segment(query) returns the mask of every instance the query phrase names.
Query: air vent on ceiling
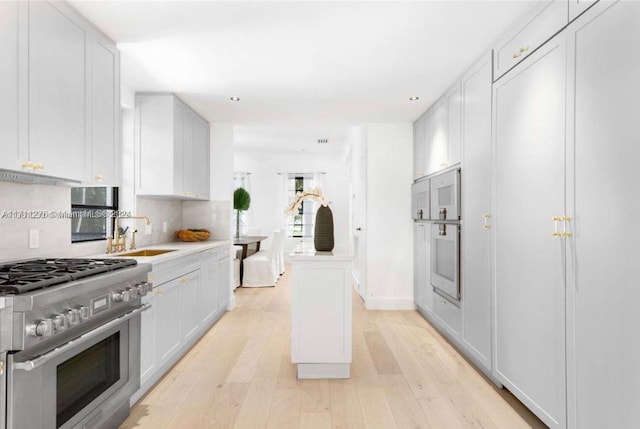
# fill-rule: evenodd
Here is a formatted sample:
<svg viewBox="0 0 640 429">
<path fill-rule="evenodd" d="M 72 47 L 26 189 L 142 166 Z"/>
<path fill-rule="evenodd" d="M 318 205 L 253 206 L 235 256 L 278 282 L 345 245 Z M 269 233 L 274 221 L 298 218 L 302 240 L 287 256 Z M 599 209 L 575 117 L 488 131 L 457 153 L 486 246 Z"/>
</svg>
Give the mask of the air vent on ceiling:
<svg viewBox="0 0 640 429">
<path fill-rule="evenodd" d="M 326 144 L 328 143 L 328 139 L 318 139 L 317 142 L 319 144 Z"/>
</svg>

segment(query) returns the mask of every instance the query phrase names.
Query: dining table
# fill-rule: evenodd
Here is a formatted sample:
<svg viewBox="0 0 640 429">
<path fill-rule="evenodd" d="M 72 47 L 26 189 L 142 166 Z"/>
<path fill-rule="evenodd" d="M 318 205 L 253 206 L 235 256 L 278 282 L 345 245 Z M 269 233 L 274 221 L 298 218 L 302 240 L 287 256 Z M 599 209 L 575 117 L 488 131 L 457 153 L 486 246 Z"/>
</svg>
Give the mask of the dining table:
<svg viewBox="0 0 640 429">
<path fill-rule="evenodd" d="M 252 254 L 260 251 L 261 240 L 262 241 L 268 238 L 268 236 L 243 236 L 245 237 L 234 238 L 233 245 L 242 247 L 242 254 L 240 262 L 240 285 L 244 284 L 243 283 L 243 260 L 249 256 L 249 246 L 255 244 L 255 251 L 252 252 Z"/>
</svg>

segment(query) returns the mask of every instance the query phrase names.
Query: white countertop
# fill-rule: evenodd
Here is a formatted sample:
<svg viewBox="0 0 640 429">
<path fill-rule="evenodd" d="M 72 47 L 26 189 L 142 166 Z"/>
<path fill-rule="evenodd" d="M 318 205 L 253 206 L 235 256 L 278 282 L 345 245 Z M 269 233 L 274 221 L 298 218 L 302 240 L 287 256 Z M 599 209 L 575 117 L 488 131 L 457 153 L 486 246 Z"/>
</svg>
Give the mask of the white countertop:
<svg viewBox="0 0 640 429">
<path fill-rule="evenodd" d="M 332 252 L 318 252 L 314 250 L 311 250 L 298 253 L 288 253 L 288 260 L 293 263 L 298 262 L 314 262 L 312 261 L 321 262 L 351 262 L 353 259 L 353 255 L 348 253 L 344 253 L 340 252 L 336 253 Z"/>
<path fill-rule="evenodd" d="M 100 258 L 121 258 L 134 259 L 141 263 L 152 263 L 152 264 L 164 262 L 174 259 L 214 248 L 225 246 L 230 246 L 231 242 L 228 240 L 209 240 L 198 242 L 182 242 L 178 241 L 156 244 L 118 253 L 108 254 L 93 255 L 93 257 Z M 175 251 L 153 256 L 139 256 L 135 257 L 129 256 L 121 256 L 124 254 L 146 250 L 160 250 L 158 249 L 175 250 Z"/>
</svg>

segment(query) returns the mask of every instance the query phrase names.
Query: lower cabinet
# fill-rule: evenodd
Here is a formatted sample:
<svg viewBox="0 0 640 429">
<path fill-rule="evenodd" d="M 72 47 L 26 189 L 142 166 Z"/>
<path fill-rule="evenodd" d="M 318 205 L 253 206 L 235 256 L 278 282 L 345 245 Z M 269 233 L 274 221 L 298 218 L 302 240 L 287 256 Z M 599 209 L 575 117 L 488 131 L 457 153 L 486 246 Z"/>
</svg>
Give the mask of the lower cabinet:
<svg viewBox="0 0 640 429">
<path fill-rule="evenodd" d="M 143 298 L 143 303 L 152 304 L 150 308 L 142 313 L 141 326 L 141 370 L 140 389 L 131 397 L 131 405 L 141 397 L 171 368 L 220 317 L 227 309 L 230 296 L 230 284 L 229 249 L 225 247 L 208 250 L 192 255 L 154 265 L 150 277 L 154 283 L 153 292 Z"/>
<path fill-rule="evenodd" d="M 431 312 L 433 307 L 433 289 L 430 283 L 430 240 L 431 234 L 430 232 L 431 224 L 417 221 L 414 225 L 414 293 L 416 306 L 426 312 Z"/>
</svg>

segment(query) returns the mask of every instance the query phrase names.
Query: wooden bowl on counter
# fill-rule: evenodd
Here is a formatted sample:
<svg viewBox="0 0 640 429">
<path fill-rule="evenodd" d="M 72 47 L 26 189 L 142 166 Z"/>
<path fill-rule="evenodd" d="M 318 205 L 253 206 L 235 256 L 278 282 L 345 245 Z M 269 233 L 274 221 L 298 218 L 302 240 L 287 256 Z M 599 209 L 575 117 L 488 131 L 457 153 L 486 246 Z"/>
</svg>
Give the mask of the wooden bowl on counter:
<svg viewBox="0 0 640 429">
<path fill-rule="evenodd" d="M 191 242 L 204 241 L 208 240 L 210 236 L 210 232 L 205 229 L 188 229 L 184 230 L 180 230 L 175 232 L 175 236 L 180 240 L 184 242 Z"/>
</svg>

